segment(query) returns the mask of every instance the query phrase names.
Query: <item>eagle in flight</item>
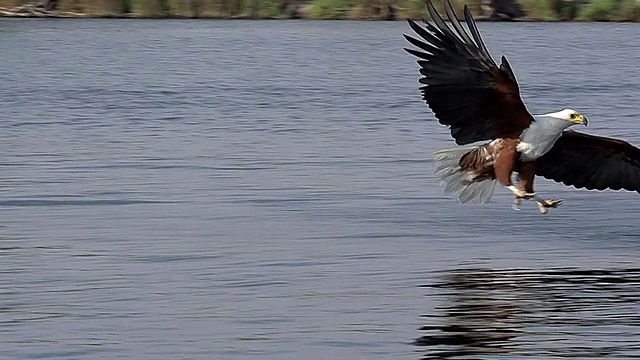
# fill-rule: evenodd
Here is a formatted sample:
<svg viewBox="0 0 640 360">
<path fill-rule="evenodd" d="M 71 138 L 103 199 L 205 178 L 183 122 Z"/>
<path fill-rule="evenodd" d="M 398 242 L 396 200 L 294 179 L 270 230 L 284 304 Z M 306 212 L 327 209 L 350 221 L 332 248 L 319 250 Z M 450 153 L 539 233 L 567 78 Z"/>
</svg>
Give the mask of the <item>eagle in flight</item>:
<svg viewBox="0 0 640 360">
<path fill-rule="evenodd" d="M 571 126 L 579 124 L 587 126 L 587 117 L 571 109 L 534 116 L 528 111 L 521 98 L 518 83 L 506 57 L 502 57 L 500 67 L 494 62 L 483 41 L 468 7 L 464 6 L 464 16 L 469 32 L 465 31 L 448 0 L 444 1 L 444 9 L 452 27 L 447 25 L 430 0 L 426 6 L 433 22 L 424 21 L 425 28 L 408 19 L 410 26 L 421 39 L 404 34 L 406 40 L 418 49 L 404 49 L 418 58 L 422 97 L 441 124 L 447 126 L 458 147 L 435 151 L 436 174 L 442 181 L 446 193 L 462 202 L 483 203 L 489 201 L 498 182 L 515 194 L 514 209 L 518 209 L 523 199 L 536 200 L 541 213 L 546 214 L 549 208 L 560 206 L 562 200 L 540 198 L 534 191 L 533 182 L 536 175 L 570 186 L 592 190 L 619 189 L 640 192 L 640 149 L 624 141 L 567 130 Z M 518 174 L 519 187 L 512 182 L 513 172 Z"/>
</svg>

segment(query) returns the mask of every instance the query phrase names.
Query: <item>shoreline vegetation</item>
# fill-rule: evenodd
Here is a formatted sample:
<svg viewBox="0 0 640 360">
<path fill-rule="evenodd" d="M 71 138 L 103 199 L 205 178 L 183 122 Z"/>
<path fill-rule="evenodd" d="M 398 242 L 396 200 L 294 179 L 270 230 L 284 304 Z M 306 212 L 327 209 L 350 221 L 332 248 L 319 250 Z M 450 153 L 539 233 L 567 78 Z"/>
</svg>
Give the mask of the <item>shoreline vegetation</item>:
<svg viewBox="0 0 640 360">
<path fill-rule="evenodd" d="M 0 17 L 47 18 L 119 18 L 152 19 L 305 19 L 332 20 L 403 20 L 407 18 L 421 18 L 426 16 L 425 0 L 41 0 L 35 3 L 30 0 L 0 0 Z M 451 0 L 454 7 L 459 14 L 466 2 L 478 21 L 587 21 L 640 22 L 640 0 Z M 440 9 L 439 1 L 434 1 Z"/>
</svg>

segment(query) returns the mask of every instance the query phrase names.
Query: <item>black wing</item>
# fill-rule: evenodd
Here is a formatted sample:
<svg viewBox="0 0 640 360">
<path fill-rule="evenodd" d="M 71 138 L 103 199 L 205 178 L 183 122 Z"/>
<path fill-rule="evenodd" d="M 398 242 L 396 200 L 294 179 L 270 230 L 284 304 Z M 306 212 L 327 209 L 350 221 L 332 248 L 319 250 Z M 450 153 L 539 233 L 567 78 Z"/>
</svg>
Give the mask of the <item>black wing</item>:
<svg viewBox="0 0 640 360">
<path fill-rule="evenodd" d="M 571 131 L 565 131 L 549 152 L 537 160 L 536 173 L 535 174 L 573 187 L 599 190 L 610 189 L 618 190 L 622 189 L 640 192 L 640 149 L 622 140 L 597 136 Z"/>
<path fill-rule="evenodd" d="M 421 50 L 405 49 L 409 53 L 419 58 L 420 73 L 424 76 L 418 80 L 426 86 L 420 88 L 424 99 L 441 124 L 448 126 L 457 144 L 464 144 L 503 137 L 517 137 L 534 121 L 521 99 L 517 82 L 509 64 L 503 55 L 500 67 L 493 61 L 482 40 L 468 7 L 464 8 L 465 19 L 471 35 L 465 31 L 448 1 L 444 4 L 447 16 L 454 28 L 448 27 L 431 2 L 427 0 L 427 7 L 434 24 L 424 21 L 426 29 L 409 19 L 409 24 L 421 40 L 405 35 L 406 39 Z"/>
</svg>

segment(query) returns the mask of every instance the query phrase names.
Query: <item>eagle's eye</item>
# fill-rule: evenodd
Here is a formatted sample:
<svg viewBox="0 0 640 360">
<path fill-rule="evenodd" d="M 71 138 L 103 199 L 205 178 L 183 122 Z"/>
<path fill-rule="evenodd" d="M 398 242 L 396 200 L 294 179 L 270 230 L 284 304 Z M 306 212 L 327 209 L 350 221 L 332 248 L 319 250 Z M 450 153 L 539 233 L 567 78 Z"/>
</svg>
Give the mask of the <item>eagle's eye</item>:
<svg viewBox="0 0 640 360">
<path fill-rule="evenodd" d="M 577 115 L 575 113 L 571 113 L 569 116 L 571 120 L 572 118 L 572 120 L 576 118 Z"/>
</svg>

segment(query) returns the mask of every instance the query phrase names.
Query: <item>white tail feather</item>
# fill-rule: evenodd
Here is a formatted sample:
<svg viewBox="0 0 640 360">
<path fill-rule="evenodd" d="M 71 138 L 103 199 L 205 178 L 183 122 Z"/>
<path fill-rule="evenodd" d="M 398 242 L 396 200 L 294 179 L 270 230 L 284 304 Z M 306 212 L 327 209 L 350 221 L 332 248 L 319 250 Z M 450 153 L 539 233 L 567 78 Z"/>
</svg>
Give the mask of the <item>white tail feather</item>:
<svg viewBox="0 0 640 360">
<path fill-rule="evenodd" d="M 477 148 L 477 146 L 469 146 L 440 150 L 434 153 L 434 158 L 437 164 L 435 175 L 440 179 L 444 186 L 444 193 L 457 199 L 462 203 L 485 203 L 489 201 L 493 195 L 497 180 L 489 179 L 477 182 L 471 182 L 474 175 L 471 171 L 461 169 L 459 165 L 459 161 L 461 157 L 473 149 Z"/>
</svg>

